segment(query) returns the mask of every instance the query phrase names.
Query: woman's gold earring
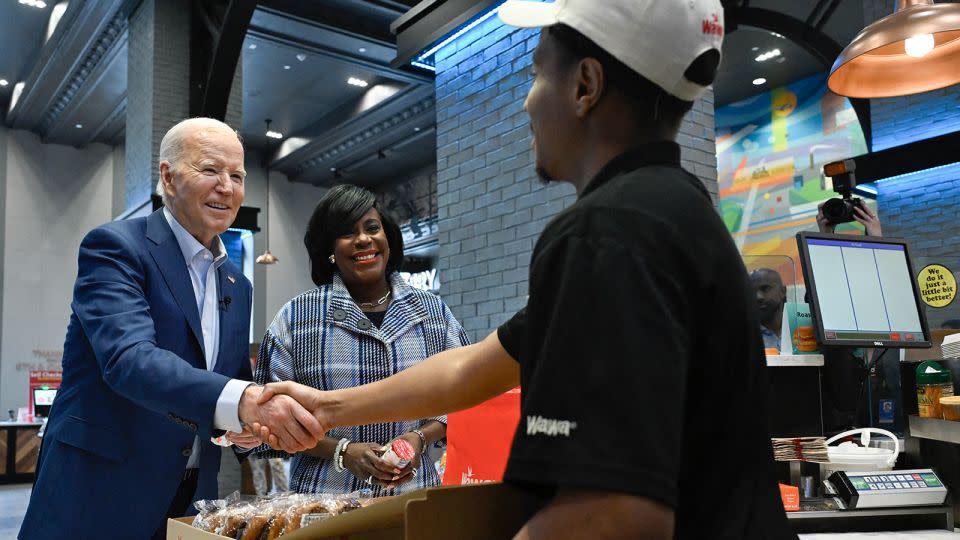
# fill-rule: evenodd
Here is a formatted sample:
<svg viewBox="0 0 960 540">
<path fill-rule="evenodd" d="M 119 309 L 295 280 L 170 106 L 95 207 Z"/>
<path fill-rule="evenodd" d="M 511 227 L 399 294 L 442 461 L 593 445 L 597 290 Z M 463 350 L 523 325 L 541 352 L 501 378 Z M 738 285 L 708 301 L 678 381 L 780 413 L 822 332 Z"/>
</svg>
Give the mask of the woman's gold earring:
<svg viewBox="0 0 960 540">
<path fill-rule="evenodd" d="M 331 264 L 335 264 L 335 257 L 332 253 L 328 258 L 328 259 Z"/>
</svg>

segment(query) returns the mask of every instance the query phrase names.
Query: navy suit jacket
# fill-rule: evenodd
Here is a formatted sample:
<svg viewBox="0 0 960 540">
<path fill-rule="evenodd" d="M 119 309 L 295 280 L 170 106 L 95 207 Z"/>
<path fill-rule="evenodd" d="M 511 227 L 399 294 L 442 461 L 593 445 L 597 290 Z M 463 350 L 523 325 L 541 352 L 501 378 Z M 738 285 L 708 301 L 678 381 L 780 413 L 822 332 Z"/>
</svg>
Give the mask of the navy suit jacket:
<svg viewBox="0 0 960 540">
<path fill-rule="evenodd" d="M 161 210 L 148 217 L 106 224 L 89 232 L 80 245 L 78 272 L 63 355 L 63 380 L 48 421 L 38 463 L 38 475 L 20 534 L 21 539 L 88 538 L 147 539 L 160 527 L 181 480 L 196 435 L 202 440 L 196 500 L 216 498 L 221 449 L 209 442 L 217 399 L 230 378 L 252 380 L 248 349 L 252 286 L 229 259 L 218 268 L 219 298 L 231 297 L 230 303 L 221 301 L 219 354 L 213 371 L 206 370 L 199 312 L 183 254 Z"/>
</svg>

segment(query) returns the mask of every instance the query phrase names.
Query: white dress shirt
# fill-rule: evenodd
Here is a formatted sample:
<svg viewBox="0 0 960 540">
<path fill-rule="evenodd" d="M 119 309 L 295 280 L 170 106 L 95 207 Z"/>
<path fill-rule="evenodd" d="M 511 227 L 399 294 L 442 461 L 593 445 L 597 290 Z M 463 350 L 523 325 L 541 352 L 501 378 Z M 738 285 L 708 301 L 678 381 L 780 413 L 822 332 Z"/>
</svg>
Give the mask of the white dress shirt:
<svg viewBox="0 0 960 540">
<path fill-rule="evenodd" d="M 221 239 L 217 235 L 215 245 L 216 253 L 212 252 L 195 239 L 174 217 L 168 209 L 164 208 L 163 213 L 175 236 L 183 254 L 194 291 L 201 323 L 203 346 L 207 369 L 212 370 L 216 364 L 219 345 L 219 311 L 220 303 L 217 276 L 217 270 L 226 259 L 226 249 Z M 242 431 L 238 413 L 240 400 L 245 389 L 251 382 L 231 379 L 223 389 L 218 399 L 215 411 L 214 424 L 216 428 L 236 432 Z M 200 451 L 200 441 L 198 436 L 194 441 L 193 450 L 188 460 L 187 468 L 193 468 L 198 466 Z"/>
</svg>

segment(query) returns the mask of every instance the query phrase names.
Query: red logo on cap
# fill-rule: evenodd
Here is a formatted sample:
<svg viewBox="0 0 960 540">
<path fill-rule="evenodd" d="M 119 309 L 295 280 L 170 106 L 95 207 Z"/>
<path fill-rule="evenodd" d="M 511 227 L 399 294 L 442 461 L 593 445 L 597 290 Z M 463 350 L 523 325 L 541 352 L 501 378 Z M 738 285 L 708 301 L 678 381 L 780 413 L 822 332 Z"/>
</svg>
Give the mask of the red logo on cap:
<svg viewBox="0 0 960 540">
<path fill-rule="evenodd" d="M 719 17 L 717 14 L 713 14 L 712 19 L 707 19 L 702 22 L 702 30 L 703 34 L 722 36 L 724 32 L 723 26 L 719 23 Z"/>
</svg>

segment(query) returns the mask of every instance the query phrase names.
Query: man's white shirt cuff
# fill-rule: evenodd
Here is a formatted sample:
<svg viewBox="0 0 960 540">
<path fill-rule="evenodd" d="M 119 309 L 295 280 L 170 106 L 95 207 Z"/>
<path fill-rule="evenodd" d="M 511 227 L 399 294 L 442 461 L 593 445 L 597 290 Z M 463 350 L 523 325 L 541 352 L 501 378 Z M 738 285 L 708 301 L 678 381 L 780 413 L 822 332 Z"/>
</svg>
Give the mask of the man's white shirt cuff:
<svg viewBox="0 0 960 540">
<path fill-rule="evenodd" d="M 231 379 L 224 387 L 217 401 L 214 419 L 214 425 L 216 428 L 238 433 L 242 431 L 242 428 L 239 417 L 239 406 L 244 390 L 252 383 L 248 381 L 244 381 L 235 379 Z"/>
</svg>

